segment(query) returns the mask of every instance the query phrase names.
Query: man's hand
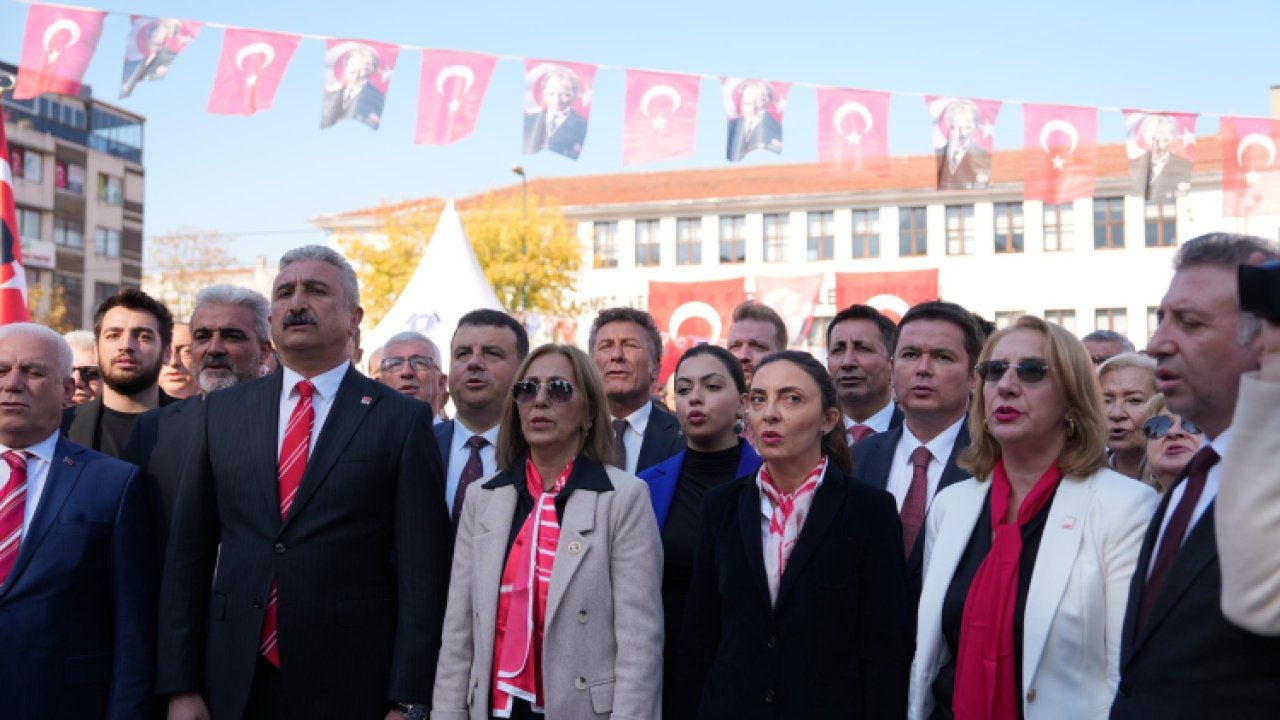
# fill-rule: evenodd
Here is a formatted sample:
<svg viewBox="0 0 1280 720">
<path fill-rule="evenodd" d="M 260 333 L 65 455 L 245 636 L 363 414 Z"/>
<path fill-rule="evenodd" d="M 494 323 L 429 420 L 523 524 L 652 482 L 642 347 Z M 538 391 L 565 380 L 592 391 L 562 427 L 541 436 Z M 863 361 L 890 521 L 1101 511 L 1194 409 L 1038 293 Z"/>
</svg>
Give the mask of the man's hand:
<svg viewBox="0 0 1280 720">
<path fill-rule="evenodd" d="M 1263 320 L 1261 332 L 1262 350 L 1260 378 L 1265 381 L 1280 383 L 1280 324 Z M 1254 252 L 1249 259 L 1249 264 L 1254 265 L 1262 264 L 1266 259 L 1262 253 Z"/>
<path fill-rule="evenodd" d="M 190 693 L 172 696 L 169 703 L 168 720 L 211 720 L 211 716 L 201 695 L 197 693 Z"/>
</svg>

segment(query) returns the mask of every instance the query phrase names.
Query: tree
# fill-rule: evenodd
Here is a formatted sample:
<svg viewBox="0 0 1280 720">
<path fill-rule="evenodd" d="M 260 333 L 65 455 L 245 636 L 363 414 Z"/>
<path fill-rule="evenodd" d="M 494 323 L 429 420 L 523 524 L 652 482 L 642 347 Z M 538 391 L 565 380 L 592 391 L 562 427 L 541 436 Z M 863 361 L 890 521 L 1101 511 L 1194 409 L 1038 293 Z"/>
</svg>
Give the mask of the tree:
<svg viewBox="0 0 1280 720">
<path fill-rule="evenodd" d="M 217 282 L 216 275 L 233 267 L 236 261 L 230 251 L 230 238 L 211 230 L 186 228 L 165 234 L 151 237 L 146 245 L 147 273 L 143 289 L 166 304 L 176 318 L 187 318 L 193 310 L 195 294 L 204 287 Z"/>
<path fill-rule="evenodd" d="M 50 328 L 60 333 L 65 333 L 75 329 L 68 309 L 65 288 L 57 283 L 52 286 L 47 305 L 43 302 L 46 292 L 45 286 L 38 283 L 28 285 L 28 306 L 32 321 Z"/>
</svg>

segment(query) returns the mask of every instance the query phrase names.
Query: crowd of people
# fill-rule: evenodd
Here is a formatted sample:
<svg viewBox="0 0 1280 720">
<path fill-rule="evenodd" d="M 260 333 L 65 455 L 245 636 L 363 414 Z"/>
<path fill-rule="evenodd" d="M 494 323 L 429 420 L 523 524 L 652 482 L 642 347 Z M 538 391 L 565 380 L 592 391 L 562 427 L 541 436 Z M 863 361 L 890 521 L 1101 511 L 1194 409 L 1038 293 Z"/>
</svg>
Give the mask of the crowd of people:
<svg viewBox="0 0 1280 720">
<path fill-rule="evenodd" d="M 1280 526 L 1280 490 L 1263 482 L 1280 436 L 1280 327 L 1240 310 L 1237 267 L 1278 257 L 1270 241 L 1216 233 L 1182 243 L 1155 332 L 1142 353 L 1116 332 L 1082 337 L 1030 315 L 998 330 L 958 304 L 935 299 L 912 307 L 897 321 L 864 304 L 842 309 L 826 327 L 826 362 L 787 347 L 787 328 L 776 312 L 754 300 L 737 307 L 725 346 L 695 345 L 677 360 L 668 407 L 657 383 L 665 343 L 652 317 L 637 308 L 607 308 L 593 320 L 586 349 L 556 343 L 532 348 L 522 323 L 504 312 L 480 308 L 461 317 L 446 352 L 420 333 L 402 332 L 369 353 L 369 375 L 360 372 L 360 289 L 350 263 L 331 248 L 304 245 L 283 255 L 270 297 L 226 284 L 200 290 L 186 323 L 141 290 L 122 289 L 98 307 L 92 330 L 65 335 L 28 322 L 0 328 L 0 704 L 9 718 L 489 718 L 910 719 L 1265 718 L 1280 712 L 1280 569 L 1268 544 Z"/>
</svg>

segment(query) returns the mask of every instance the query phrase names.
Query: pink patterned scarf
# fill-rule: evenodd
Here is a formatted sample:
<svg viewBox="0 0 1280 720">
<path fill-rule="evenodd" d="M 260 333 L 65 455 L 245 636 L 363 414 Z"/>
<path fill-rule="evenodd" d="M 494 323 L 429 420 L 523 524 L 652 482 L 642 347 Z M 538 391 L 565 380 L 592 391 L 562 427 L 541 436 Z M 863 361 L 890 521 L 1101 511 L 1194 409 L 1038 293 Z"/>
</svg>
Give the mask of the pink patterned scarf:
<svg viewBox="0 0 1280 720">
<path fill-rule="evenodd" d="M 762 494 L 773 508 L 764 550 L 764 559 L 771 599 L 776 604 L 782 576 L 787 562 L 797 540 L 812 503 L 814 494 L 823 479 L 828 464 L 825 454 L 816 466 L 794 492 L 784 493 L 778 488 L 770 476 L 766 465 L 762 465 L 757 477 L 757 484 Z"/>
</svg>

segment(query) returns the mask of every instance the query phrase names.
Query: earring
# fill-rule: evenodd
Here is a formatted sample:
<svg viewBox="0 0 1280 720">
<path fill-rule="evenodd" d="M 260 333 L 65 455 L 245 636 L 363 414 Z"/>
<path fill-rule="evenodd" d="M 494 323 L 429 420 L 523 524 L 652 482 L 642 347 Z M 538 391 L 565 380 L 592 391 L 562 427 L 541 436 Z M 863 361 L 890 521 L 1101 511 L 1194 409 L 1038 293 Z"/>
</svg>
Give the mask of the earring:
<svg viewBox="0 0 1280 720">
<path fill-rule="evenodd" d="M 743 418 L 738 417 L 735 423 L 734 428 L 735 434 L 740 435 L 744 432 L 745 428 L 745 424 Z"/>
<path fill-rule="evenodd" d="M 588 421 L 584 426 L 583 428 L 583 432 L 585 433 L 590 431 L 593 425 L 592 421 Z"/>
<path fill-rule="evenodd" d="M 1073 438 L 1076 433 L 1076 425 L 1074 419 L 1069 416 L 1066 418 L 1067 430 L 1067 438 Z"/>
</svg>

